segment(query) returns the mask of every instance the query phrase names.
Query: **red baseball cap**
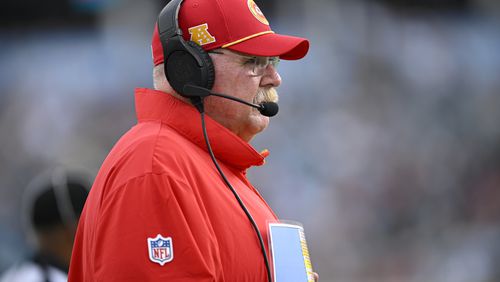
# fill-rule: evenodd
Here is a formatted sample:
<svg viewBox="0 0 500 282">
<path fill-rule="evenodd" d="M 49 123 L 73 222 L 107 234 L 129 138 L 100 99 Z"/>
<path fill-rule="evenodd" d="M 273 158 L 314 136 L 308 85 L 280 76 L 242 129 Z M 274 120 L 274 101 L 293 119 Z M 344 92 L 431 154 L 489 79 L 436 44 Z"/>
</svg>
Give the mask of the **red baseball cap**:
<svg viewBox="0 0 500 282">
<path fill-rule="evenodd" d="M 224 48 L 243 53 L 256 56 L 278 56 L 282 59 L 289 60 L 299 60 L 307 54 L 309 47 L 309 41 L 304 38 L 277 34 L 272 31 L 266 18 L 253 0 L 183 0 L 179 14 L 179 26 L 182 30 L 184 39 L 196 42 L 206 51 L 218 48 Z M 152 42 L 152 49 L 154 65 L 163 64 L 164 56 L 157 25 L 155 25 Z"/>
</svg>

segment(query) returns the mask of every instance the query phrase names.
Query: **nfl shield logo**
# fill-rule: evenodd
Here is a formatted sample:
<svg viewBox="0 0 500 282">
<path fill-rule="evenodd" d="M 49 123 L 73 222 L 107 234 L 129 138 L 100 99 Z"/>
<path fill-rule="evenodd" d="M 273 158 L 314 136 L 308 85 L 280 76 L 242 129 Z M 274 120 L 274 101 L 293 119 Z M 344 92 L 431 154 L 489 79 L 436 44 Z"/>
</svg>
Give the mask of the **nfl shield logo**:
<svg viewBox="0 0 500 282">
<path fill-rule="evenodd" d="M 154 238 L 147 238 L 148 243 L 148 247 L 149 257 L 151 261 L 159 264 L 163 266 L 166 263 L 172 261 L 173 257 L 172 237 L 165 238 L 159 234 Z"/>
</svg>

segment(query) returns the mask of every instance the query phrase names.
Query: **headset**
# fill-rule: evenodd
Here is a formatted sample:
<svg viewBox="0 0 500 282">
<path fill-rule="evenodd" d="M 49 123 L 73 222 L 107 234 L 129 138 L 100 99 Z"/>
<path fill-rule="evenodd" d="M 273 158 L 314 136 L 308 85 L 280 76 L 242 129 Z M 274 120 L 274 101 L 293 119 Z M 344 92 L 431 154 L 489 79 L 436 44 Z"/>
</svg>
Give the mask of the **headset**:
<svg viewBox="0 0 500 282">
<path fill-rule="evenodd" d="M 178 24 L 178 16 L 181 4 L 184 0 L 171 0 L 164 8 L 161 12 L 158 18 L 158 30 L 163 50 L 164 58 L 164 68 L 167 79 L 174 90 L 184 97 L 184 86 L 188 85 L 192 85 L 208 89 L 212 89 L 215 77 L 215 73 L 212 60 L 207 52 L 199 45 L 192 41 L 185 41 L 182 36 L 182 31 Z"/>
<path fill-rule="evenodd" d="M 45 228 L 42 226 L 51 226 L 51 224 L 62 224 L 69 227 L 77 224 L 79 216 L 90 187 L 85 175 L 75 172 L 67 170 L 61 167 L 56 167 L 47 170 L 38 175 L 30 181 L 23 193 L 21 216 L 24 229 L 25 229 L 28 241 L 31 245 L 36 245 L 36 234 L 38 228 Z M 37 204 L 42 204 L 39 201 L 54 203 L 50 210 L 45 210 L 45 215 L 36 214 Z"/>
<path fill-rule="evenodd" d="M 38 237 L 41 232 L 54 229 L 61 225 L 71 228 L 77 225 L 80 214 L 90 189 L 90 184 L 86 179 L 86 175 L 73 171 L 69 171 L 60 166 L 49 169 L 38 175 L 30 181 L 23 193 L 21 215 L 23 227 L 26 234 L 27 243 L 32 247 L 36 247 L 36 251 L 29 260 L 38 266 L 44 282 L 50 282 L 49 266 L 60 268 L 56 266 L 48 255 L 44 253 L 39 244 Z"/>
<path fill-rule="evenodd" d="M 249 220 L 258 238 L 261 250 L 265 263 L 268 281 L 272 282 L 270 265 L 262 236 L 255 221 L 238 194 L 221 169 L 211 148 L 205 124 L 205 116 L 203 104 L 203 98 L 209 95 L 214 95 L 233 100 L 256 108 L 260 108 L 261 113 L 268 111 L 265 106 L 252 105 L 237 98 L 211 92 L 215 78 L 214 66 L 212 60 L 207 52 L 199 45 L 192 41 L 185 41 L 182 36 L 182 31 L 179 27 L 178 20 L 179 11 L 183 0 L 171 0 L 160 13 L 157 22 L 159 35 L 162 46 L 164 58 L 164 68 L 167 80 L 174 90 L 181 95 L 190 99 L 193 105 L 197 108 L 200 113 L 203 134 L 208 150 L 210 156 L 223 181 L 233 194 L 238 203 Z M 277 104 L 271 103 L 276 105 L 272 107 L 271 115 L 275 115 L 277 112 Z"/>
</svg>

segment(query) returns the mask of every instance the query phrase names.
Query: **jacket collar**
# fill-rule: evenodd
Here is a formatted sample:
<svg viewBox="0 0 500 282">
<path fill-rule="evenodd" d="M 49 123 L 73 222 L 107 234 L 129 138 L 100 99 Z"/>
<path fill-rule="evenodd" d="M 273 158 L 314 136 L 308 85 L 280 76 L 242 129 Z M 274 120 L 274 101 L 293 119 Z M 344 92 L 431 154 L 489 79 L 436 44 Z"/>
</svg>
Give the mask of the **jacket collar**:
<svg viewBox="0 0 500 282">
<path fill-rule="evenodd" d="M 137 88 L 135 92 L 136 112 L 139 123 L 147 121 L 158 120 L 168 125 L 192 142 L 207 151 L 201 125 L 200 113 L 192 106 L 166 93 L 155 90 L 143 88 Z M 246 142 L 211 118 L 205 115 L 205 121 L 209 140 L 215 157 L 225 163 L 240 170 L 245 170 L 252 166 L 259 166 L 265 163 L 265 159 L 269 154 L 267 149 L 260 154 L 251 146 Z"/>
</svg>

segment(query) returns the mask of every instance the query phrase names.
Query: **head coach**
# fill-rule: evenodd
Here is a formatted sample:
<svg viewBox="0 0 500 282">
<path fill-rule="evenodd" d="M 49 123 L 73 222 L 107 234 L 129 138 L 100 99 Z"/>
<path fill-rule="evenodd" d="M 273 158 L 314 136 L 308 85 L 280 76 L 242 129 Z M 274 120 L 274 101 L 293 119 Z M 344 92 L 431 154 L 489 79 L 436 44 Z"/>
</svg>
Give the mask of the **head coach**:
<svg viewBox="0 0 500 282">
<path fill-rule="evenodd" d="M 258 152 L 247 142 L 268 126 L 269 118 L 278 112 L 276 88 L 282 83 L 277 68 L 279 60 L 296 60 L 305 56 L 310 45 L 306 39 L 273 33 L 265 17 L 253 0 L 173 0 L 161 11 L 154 29 L 152 43 L 154 89 L 137 88 L 135 92 L 136 111 L 138 122 L 118 141 L 105 160 L 94 182 L 79 223 L 70 266 L 69 281 L 271 281 L 271 272 L 267 223 L 278 220 L 276 215 L 245 176 L 249 167 L 262 165 L 268 151 Z"/>
</svg>

